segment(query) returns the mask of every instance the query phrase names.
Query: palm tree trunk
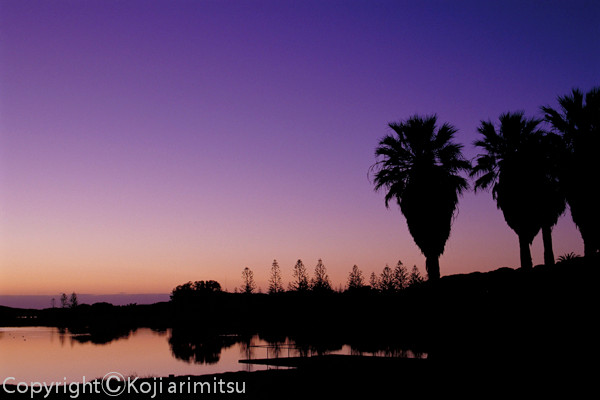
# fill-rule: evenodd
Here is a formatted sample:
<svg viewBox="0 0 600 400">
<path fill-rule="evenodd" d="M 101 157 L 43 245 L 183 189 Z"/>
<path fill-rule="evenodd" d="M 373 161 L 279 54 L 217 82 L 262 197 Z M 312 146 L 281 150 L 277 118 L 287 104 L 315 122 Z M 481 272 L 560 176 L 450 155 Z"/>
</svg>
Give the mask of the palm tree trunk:
<svg viewBox="0 0 600 400">
<path fill-rule="evenodd" d="M 584 244 L 584 256 L 585 258 L 590 259 L 595 252 L 595 248 L 592 244 L 592 242 L 587 235 L 585 237 L 582 233 L 582 236 Z"/>
<path fill-rule="evenodd" d="M 432 281 L 439 280 L 440 276 L 439 256 L 426 256 L 426 268 L 428 276 L 428 280 Z"/>
<path fill-rule="evenodd" d="M 531 269 L 533 265 L 531 253 L 530 248 L 530 244 L 521 234 L 519 237 L 520 255 L 521 269 Z"/>
<path fill-rule="evenodd" d="M 552 238 L 552 226 L 543 226 L 542 229 L 542 234 L 544 249 L 544 264 L 548 266 L 554 265 L 554 258 Z"/>
</svg>

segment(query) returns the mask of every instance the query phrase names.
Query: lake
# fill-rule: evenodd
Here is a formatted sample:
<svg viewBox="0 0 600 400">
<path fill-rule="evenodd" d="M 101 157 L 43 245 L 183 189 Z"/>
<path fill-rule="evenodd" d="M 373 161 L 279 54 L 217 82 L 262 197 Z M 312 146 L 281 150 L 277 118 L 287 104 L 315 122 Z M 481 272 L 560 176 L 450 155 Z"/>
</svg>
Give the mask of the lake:
<svg viewBox="0 0 600 400">
<path fill-rule="evenodd" d="M 281 357 L 316 354 L 359 354 L 383 356 L 423 357 L 427 355 L 391 348 L 363 351 L 349 345 L 340 344 L 330 345 L 299 344 L 288 338 L 280 338 L 268 341 L 256 335 L 244 337 L 236 335 L 209 335 L 187 330 L 167 329 L 161 331 L 145 328 L 107 334 L 76 333 L 53 327 L 0 327 L 0 378 L 14 377 L 16 382 L 81 382 L 84 376 L 86 381 L 101 377 L 110 372 L 117 372 L 125 376 L 154 377 L 173 375 L 200 375 L 227 372 L 260 370 L 268 367 L 238 363 L 241 359 Z"/>
</svg>

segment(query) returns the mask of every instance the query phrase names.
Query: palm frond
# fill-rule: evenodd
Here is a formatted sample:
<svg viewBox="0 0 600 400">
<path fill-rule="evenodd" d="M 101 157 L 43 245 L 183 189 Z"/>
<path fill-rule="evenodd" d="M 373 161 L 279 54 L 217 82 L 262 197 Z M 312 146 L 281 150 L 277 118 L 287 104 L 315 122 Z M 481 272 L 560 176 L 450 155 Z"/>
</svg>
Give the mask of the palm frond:
<svg viewBox="0 0 600 400">
<path fill-rule="evenodd" d="M 462 154 L 462 145 L 452 142 L 457 129 L 446 123 L 437 129 L 437 117 L 434 115 L 423 117 L 415 115 L 406 120 L 387 124 L 392 132 L 381 139 L 375 151 L 376 163 L 371 166 L 370 171 L 374 176 L 373 181 L 375 190 L 385 189 L 385 204 L 388 208 L 391 201 L 396 200 L 406 218 L 412 236 L 423 253 L 428 257 L 438 257 L 443 251 L 445 243 L 449 236 L 452 219 L 457 209 L 458 199 L 469 187 L 469 182 L 460 173 L 470 174 L 472 168 L 470 161 L 465 159 Z"/>
<path fill-rule="evenodd" d="M 497 181 L 498 177 L 498 175 L 495 171 L 491 171 L 481 175 L 475 182 L 474 190 L 477 192 L 478 190 L 482 189 L 486 190 L 493 186 Z"/>
</svg>

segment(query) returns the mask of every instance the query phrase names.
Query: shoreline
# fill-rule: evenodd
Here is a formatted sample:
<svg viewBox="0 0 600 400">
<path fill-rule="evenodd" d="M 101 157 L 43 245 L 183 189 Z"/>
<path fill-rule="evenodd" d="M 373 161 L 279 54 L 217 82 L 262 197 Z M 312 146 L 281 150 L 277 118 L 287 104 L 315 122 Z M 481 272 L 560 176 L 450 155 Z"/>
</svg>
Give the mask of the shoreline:
<svg viewBox="0 0 600 400">
<path fill-rule="evenodd" d="M 151 377 L 130 377 L 130 381 L 122 385 L 126 398 L 145 399 L 216 398 L 271 399 L 303 399 L 313 396 L 330 396 L 337 398 L 400 396 L 406 398 L 421 398 L 425 396 L 454 395 L 476 395 L 484 398 L 500 395 L 546 395 L 563 393 L 571 396 L 589 393 L 595 381 L 593 372 L 583 365 L 564 365 L 564 369 L 554 369 L 555 365 L 542 364 L 513 366 L 508 365 L 478 364 L 463 362 L 450 363 L 422 360 L 416 363 L 400 363 L 394 368 L 378 368 L 368 364 L 339 362 L 335 366 L 330 363 L 314 363 L 309 367 L 252 371 L 225 372 L 216 374 Z M 43 398 L 70 399 L 79 397 L 97 399 L 115 398 L 114 393 L 108 395 L 98 383 L 94 392 L 88 381 L 86 390 L 83 383 L 68 384 L 69 388 L 51 391 L 50 395 L 41 388 L 32 397 L 31 392 L 17 393 L 17 385 L 3 385 L 2 391 L 7 398 Z M 116 381 L 108 383 L 113 391 L 121 387 Z"/>
<path fill-rule="evenodd" d="M 451 393 L 459 395 L 470 393 L 483 397 L 500 394 L 513 396 L 517 393 L 534 396 L 564 393 L 573 398 L 575 393 L 585 394 L 595 381 L 592 353 L 599 333 L 595 323 L 599 293 L 597 286 L 600 269 L 597 263 L 573 263 L 548 267 L 535 267 L 529 271 L 502 269 L 491 272 L 445 277 L 438 282 L 397 296 L 345 296 L 341 294 L 329 297 L 299 296 L 267 297 L 230 297 L 231 303 L 209 303 L 214 308 L 215 325 L 197 326 L 193 318 L 186 324 L 176 326 L 178 338 L 192 344 L 206 334 L 241 328 L 247 333 L 258 330 L 273 337 L 296 336 L 306 343 L 313 339 L 339 341 L 352 340 L 361 345 L 376 346 L 390 339 L 419 346 L 429 357 L 419 362 L 401 362 L 396 365 L 376 366 L 362 360 L 350 363 L 348 357 L 335 363 L 315 362 L 293 369 L 145 378 L 139 378 L 137 382 L 173 382 L 227 379 L 247 383 L 245 394 L 214 394 L 220 398 L 304 398 L 320 394 L 334 397 L 403 395 L 410 398 Z M 99 309 L 103 314 L 81 315 L 85 317 L 100 315 L 119 329 L 114 332 L 103 330 L 95 333 L 109 340 L 143 320 L 123 320 L 128 326 L 112 319 L 117 312 L 153 309 L 140 307 Z M 290 317 L 281 323 L 259 317 L 269 317 L 275 307 L 282 307 L 282 299 L 295 307 L 292 316 L 305 315 L 310 317 L 296 321 Z M 228 314 L 218 314 L 222 311 L 237 313 L 234 326 L 217 325 Z M 185 308 L 182 317 L 193 315 L 202 308 Z M 21 395 L 14 393 L 7 397 L 30 398 L 29 393 Z M 187 398 L 163 393 L 161 398 Z M 133 394 L 138 398 L 151 398 L 143 393 Z M 65 394 L 57 394 L 58 398 L 72 398 Z M 108 398 L 99 393 L 95 398 Z M 113 327 L 98 325 L 105 329 Z"/>
</svg>

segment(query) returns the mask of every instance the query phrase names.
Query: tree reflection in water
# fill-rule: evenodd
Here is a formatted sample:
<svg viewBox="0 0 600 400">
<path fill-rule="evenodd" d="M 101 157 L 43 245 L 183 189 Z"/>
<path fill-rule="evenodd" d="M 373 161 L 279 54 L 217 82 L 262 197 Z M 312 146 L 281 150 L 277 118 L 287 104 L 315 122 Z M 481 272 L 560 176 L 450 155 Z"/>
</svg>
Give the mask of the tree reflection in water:
<svg viewBox="0 0 600 400">
<path fill-rule="evenodd" d="M 168 340 L 173 356 L 178 359 L 191 363 L 212 365 L 219 362 L 222 350 L 229 348 L 243 340 L 242 336 L 222 335 L 186 328 L 173 328 Z"/>
</svg>

